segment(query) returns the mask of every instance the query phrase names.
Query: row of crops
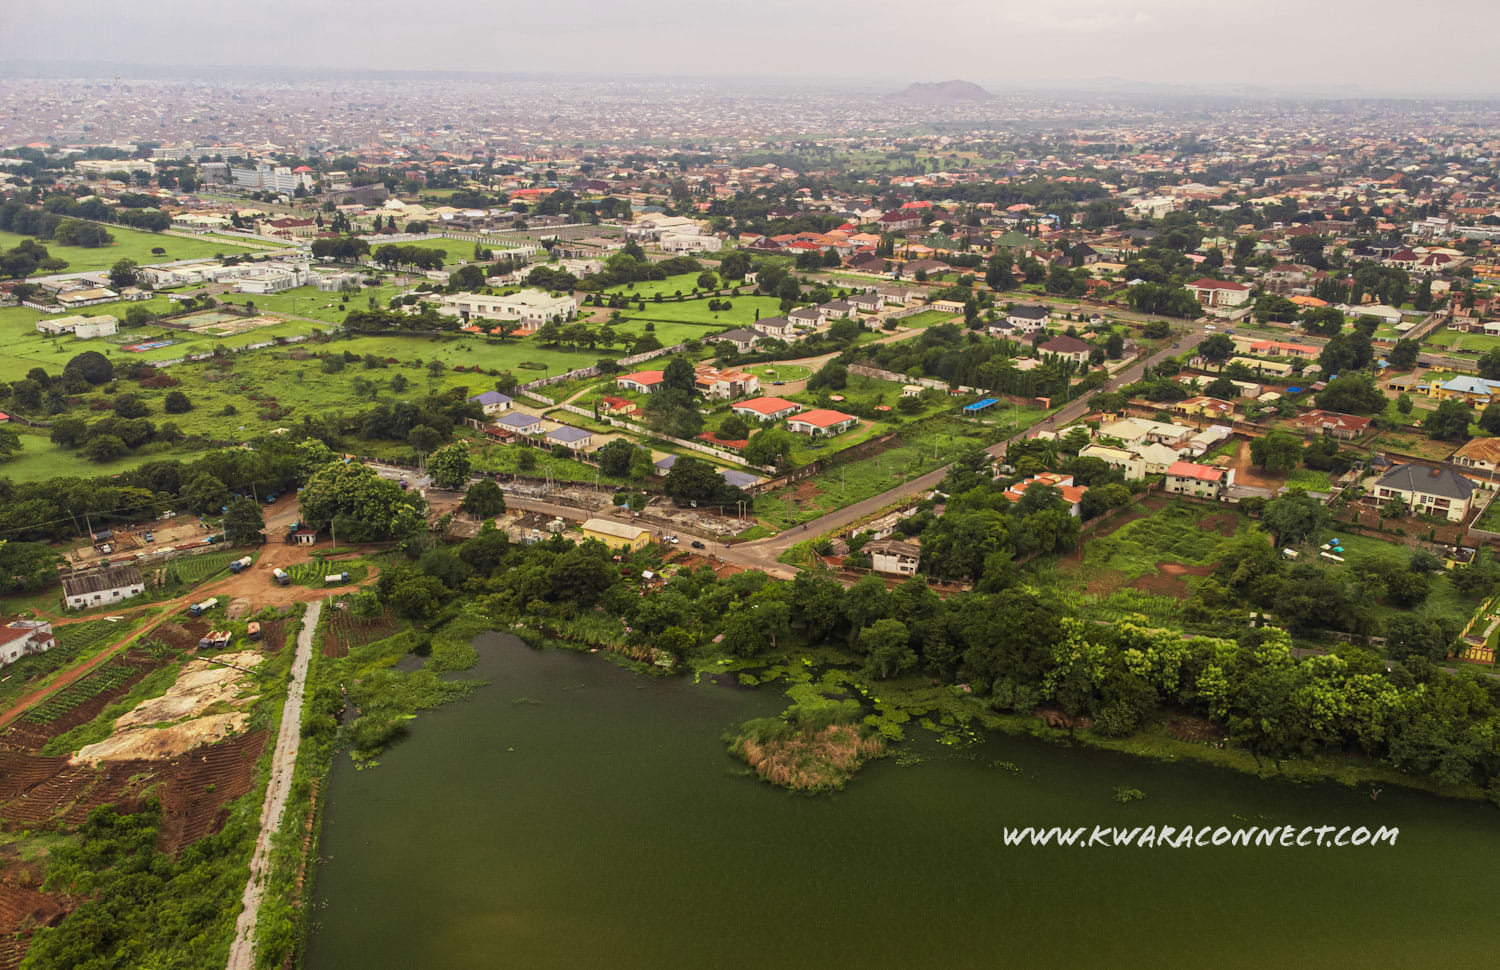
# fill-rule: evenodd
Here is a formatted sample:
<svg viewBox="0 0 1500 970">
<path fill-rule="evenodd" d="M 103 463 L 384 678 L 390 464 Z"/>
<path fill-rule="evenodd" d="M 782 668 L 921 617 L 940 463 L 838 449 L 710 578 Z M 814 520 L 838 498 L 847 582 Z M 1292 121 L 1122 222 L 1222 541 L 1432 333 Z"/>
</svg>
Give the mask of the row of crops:
<svg viewBox="0 0 1500 970">
<path fill-rule="evenodd" d="M 184 584 L 193 585 L 227 570 L 229 563 L 240 556 L 232 552 L 203 554 L 174 560 L 165 568 L 168 578 Z"/>
<path fill-rule="evenodd" d="M 118 661 L 113 661 L 104 665 L 49 697 L 26 712 L 22 720 L 38 724 L 50 724 L 99 695 L 116 690 L 140 673 L 143 667 Z"/>
<path fill-rule="evenodd" d="M 316 561 L 294 564 L 286 569 L 295 584 L 322 588 L 326 576 L 348 572 L 350 576 L 349 583 L 354 584 L 363 580 L 368 573 L 368 566 L 347 561 Z"/>
</svg>

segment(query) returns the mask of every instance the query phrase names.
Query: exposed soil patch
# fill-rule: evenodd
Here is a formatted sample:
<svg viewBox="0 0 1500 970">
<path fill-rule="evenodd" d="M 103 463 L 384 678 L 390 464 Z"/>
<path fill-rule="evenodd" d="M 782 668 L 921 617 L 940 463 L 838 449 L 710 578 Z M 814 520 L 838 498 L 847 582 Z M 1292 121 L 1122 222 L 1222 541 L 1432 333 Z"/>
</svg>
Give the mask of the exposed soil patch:
<svg viewBox="0 0 1500 970">
<path fill-rule="evenodd" d="M 261 622 L 262 637 L 260 648 L 266 652 L 273 653 L 280 651 L 286 643 L 286 630 L 287 622 L 284 618 Z"/>
<path fill-rule="evenodd" d="M 129 692 L 138 682 L 168 661 L 133 651 L 98 668 L 93 676 L 109 676 L 117 669 L 129 674 L 116 687 L 96 693 L 52 719 L 34 716 L 45 709 L 47 702 L 15 721 L 0 737 L 0 748 L 19 751 L 38 751 L 53 737 L 93 720 L 118 698 Z M 90 678 L 86 677 L 55 695 L 54 700 L 63 700 L 72 692 L 90 692 Z"/>
<path fill-rule="evenodd" d="M 336 659 L 347 656 L 351 649 L 391 636 L 399 627 L 399 622 L 388 611 L 377 617 L 369 619 L 361 619 L 351 616 L 347 610 L 335 610 L 330 614 L 322 645 L 322 652 L 325 657 Z"/>
<path fill-rule="evenodd" d="M 1249 442 L 1240 440 L 1227 466 L 1234 470 L 1236 484 L 1245 485 L 1276 490 L 1286 483 L 1286 475 L 1270 475 L 1254 466 L 1251 459 Z"/>
<path fill-rule="evenodd" d="M 174 649 L 190 654 L 196 649 L 200 639 L 210 630 L 208 621 L 200 619 L 163 623 L 152 632 L 151 636 L 162 641 Z"/>
<path fill-rule="evenodd" d="M 1176 715 L 1166 721 L 1164 727 L 1168 734 L 1174 738 L 1186 741 L 1217 744 L 1225 738 L 1226 729 L 1206 719 L 1190 715 Z"/>
<path fill-rule="evenodd" d="M 1205 531 L 1213 531 L 1224 537 L 1231 537 L 1235 534 L 1238 523 L 1238 517 L 1234 513 L 1222 512 L 1208 516 L 1199 522 L 1199 528 Z"/>
<path fill-rule="evenodd" d="M 1212 573 L 1214 566 L 1188 566 L 1180 563 L 1156 562 L 1157 573 L 1136 578 L 1127 584 L 1131 588 L 1140 589 L 1151 593 L 1169 596 L 1182 600 L 1188 599 L 1190 592 L 1187 582 L 1189 576 L 1206 576 Z"/>
<path fill-rule="evenodd" d="M 1043 720 L 1051 727 L 1070 730 L 1091 728 L 1093 723 L 1092 719 L 1086 715 L 1070 716 L 1058 708 L 1047 706 L 1040 706 L 1033 709 L 1032 713 Z"/>
</svg>

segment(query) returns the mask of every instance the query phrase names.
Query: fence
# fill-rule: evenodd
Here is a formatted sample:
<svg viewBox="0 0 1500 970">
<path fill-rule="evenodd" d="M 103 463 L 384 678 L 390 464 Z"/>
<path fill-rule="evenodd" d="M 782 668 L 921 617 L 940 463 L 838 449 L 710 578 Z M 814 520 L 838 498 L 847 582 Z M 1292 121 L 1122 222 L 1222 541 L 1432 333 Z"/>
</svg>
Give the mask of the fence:
<svg viewBox="0 0 1500 970">
<path fill-rule="evenodd" d="M 747 489 L 752 495 L 759 495 L 797 482 L 848 461 L 857 460 L 884 451 L 900 438 L 897 432 L 888 432 L 880 436 L 868 440 L 825 459 L 820 459 L 766 481 L 754 485 Z"/>
<path fill-rule="evenodd" d="M 518 386 L 517 390 L 523 393 L 530 390 L 575 379 L 598 376 L 601 372 L 596 364 L 561 374 L 540 379 Z M 684 343 L 652 351 L 620 358 L 614 362 L 618 367 L 627 367 L 665 355 L 681 352 L 684 348 Z"/>
<path fill-rule="evenodd" d="M 889 320 L 899 320 L 931 310 L 931 306 L 925 303 L 922 303 L 890 311 L 884 315 L 884 319 Z"/>
<path fill-rule="evenodd" d="M 740 456 L 731 452 L 716 448 L 699 441 L 692 441 L 664 435 L 630 422 L 610 416 L 597 416 L 590 410 L 569 404 L 563 404 L 560 409 L 583 416 L 638 435 L 662 441 L 733 464 L 770 474 L 774 472 L 773 468 L 751 464 Z M 758 485 L 752 489 L 759 489 Z"/>
<path fill-rule="evenodd" d="M 946 382 L 938 379 L 926 378 L 915 378 L 863 364 L 856 364 L 847 366 L 847 371 L 852 374 L 903 384 L 910 384 L 946 392 L 950 390 L 950 385 Z"/>
</svg>

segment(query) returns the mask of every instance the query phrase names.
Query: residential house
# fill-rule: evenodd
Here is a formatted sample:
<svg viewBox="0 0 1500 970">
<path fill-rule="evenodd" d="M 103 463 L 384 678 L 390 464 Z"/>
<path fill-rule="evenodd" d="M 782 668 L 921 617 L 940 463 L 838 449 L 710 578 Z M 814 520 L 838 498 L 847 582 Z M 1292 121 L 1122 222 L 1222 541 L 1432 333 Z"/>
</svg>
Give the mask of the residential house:
<svg viewBox="0 0 1500 970">
<path fill-rule="evenodd" d="M 1484 409 L 1500 392 L 1500 381 L 1465 375 L 1459 375 L 1431 388 L 1431 395 L 1439 400 L 1458 398 L 1476 409 Z"/>
<path fill-rule="evenodd" d="M 663 384 L 663 370 L 647 370 L 616 376 L 616 385 L 625 390 L 648 394 L 653 392 Z"/>
<path fill-rule="evenodd" d="M 882 296 L 877 293 L 863 293 L 850 295 L 847 299 L 847 303 L 856 311 L 861 312 L 874 313 L 880 310 L 884 301 Z"/>
<path fill-rule="evenodd" d="M 525 289 L 515 293 L 499 296 L 467 292 L 444 295 L 441 299 L 441 312 L 457 316 L 466 321 L 474 318 L 521 324 L 520 329 L 532 331 L 551 321 L 566 322 L 576 318 L 578 310 L 577 301 L 570 295 L 564 294 L 555 297 L 539 289 Z"/>
<path fill-rule="evenodd" d="M 1319 410 L 1311 410 L 1296 417 L 1292 423 L 1305 434 L 1320 434 L 1337 438 L 1341 440 L 1352 440 L 1361 436 L 1367 431 L 1371 423 L 1370 418 Z"/>
<path fill-rule="evenodd" d="M 802 307 L 791 311 L 786 315 L 794 325 L 805 330 L 817 329 L 823 325 L 825 319 L 823 311 L 818 307 Z"/>
<path fill-rule="evenodd" d="M 652 536 L 648 529 L 600 518 L 591 518 L 582 523 L 582 531 L 585 538 L 599 541 L 614 549 L 633 552 L 641 549 L 648 545 Z"/>
<path fill-rule="evenodd" d="M 627 399 L 610 396 L 603 396 L 601 410 L 604 414 L 612 416 L 625 416 L 636 412 L 638 408 L 635 402 Z"/>
<path fill-rule="evenodd" d="M 497 391 L 488 391 L 481 394 L 467 398 L 470 403 L 476 403 L 480 405 L 485 415 L 492 415 L 503 412 L 509 409 L 513 403 L 513 399 L 506 395 Z"/>
<path fill-rule="evenodd" d="M 1011 308 L 1004 317 L 1005 321 L 1016 333 L 1029 334 L 1045 329 L 1050 320 L 1050 312 L 1044 305 L 1023 304 Z"/>
<path fill-rule="evenodd" d="M 1235 410 L 1235 406 L 1229 402 L 1206 396 L 1196 396 L 1174 404 L 1172 409 L 1175 413 L 1212 419 L 1232 420 Z"/>
<path fill-rule="evenodd" d="M 856 313 L 856 308 L 852 301 L 846 300 L 834 300 L 820 305 L 818 309 L 822 316 L 823 321 L 852 318 Z"/>
<path fill-rule="evenodd" d="M 920 545 L 914 542 L 886 538 L 869 542 L 862 548 L 870 557 L 873 571 L 887 575 L 910 576 L 916 575 L 920 562 Z"/>
<path fill-rule="evenodd" d="M 1243 284 L 1230 281 L 1203 278 L 1187 285 L 1187 289 L 1193 292 L 1201 305 L 1212 308 L 1240 306 L 1250 298 L 1251 288 Z"/>
<path fill-rule="evenodd" d="M 1164 487 L 1168 493 L 1189 495 L 1217 500 L 1222 498 L 1226 489 L 1233 485 L 1234 470 L 1218 468 L 1186 461 L 1176 461 L 1166 471 Z"/>
<path fill-rule="evenodd" d="M 896 210 L 882 215 L 877 221 L 881 232 L 900 233 L 920 228 L 922 224 L 921 213 L 915 210 Z"/>
<path fill-rule="evenodd" d="M 1062 500 L 1069 506 L 1070 514 L 1075 517 L 1081 517 L 1081 499 L 1088 490 L 1086 486 L 1076 486 L 1072 475 L 1050 472 L 1044 472 L 1013 485 L 1002 494 L 1012 502 L 1019 502 L 1030 487 L 1039 485 L 1053 488 L 1057 490 Z"/>
<path fill-rule="evenodd" d="M 787 427 L 791 432 L 805 434 L 815 438 L 834 436 L 858 424 L 858 419 L 854 416 L 830 409 L 814 409 L 804 413 L 800 413 L 788 419 Z"/>
<path fill-rule="evenodd" d="M 545 433 L 544 438 L 548 445 L 561 445 L 575 452 L 584 452 L 590 447 L 592 439 L 592 432 L 583 429 L 562 425 Z"/>
<path fill-rule="evenodd" d="M 540 417 L 523 412 L 517 411 L 502 415 L 492 424 L 504 433 L 515 435 L 535 435 L 540 433 L 542 429 L 542 421 Z"/>
<path fill-rule="evenodd" d="M 732 412 L 743 417 L 763 422 L 772 422 L 798 413 L 802 407 L 799 403 L 776 397 L 758 397 L 734 404 L 731 408 Z"/>
<path fill-rule="evenodd" d="M 73 574 L 63 579 L 65 601 L 68 609 L 81 609 L 106 605 L 136 596 L 144 592 L 144 585 L 139 569 L 133 564 L 120 564 Z"/>
<path fill-rule="evenodd" d="M 1500 469 L 1500 438 L 1476 438 L 1468 441 L 1454 452 L 1449 459 L 1453 464 L 1493 474 Z"/>
<path fill-rule="evenodd" d="M 745 371 L 727 369 L 723 370 L 710 366 L 700 366 L 695 369 L 695 390 L 706 398 L 716 400 L 726 400 L 758 392 L 760 388 L 759 380 L 755 375 Z"/>
<path fill-rule="evenodd" d="M 8 665 L 26 655 L 45 652 L 55 645 L 51 624 L 45 621 L 31 620 L 15 620 L 0 627 L 0 666 Z"/>
<path fill-rule="evenodd" d="M 1321 354 L 1321 348 L 1315 345 L 1271 340 L 1261 340 L 1250 343 L 1248 349 L 1250 354 L 1278 357 L 1293 357 L 1307 359 L 1315 359 Z"/>
<path fill-rule="evenodd" d="M 753 329 L 760 331 L 764 335 L 787 341 L 796 339 L 795 327 L 791 321 L 784 317 L 777 316 L 759 319 L 752 324 Z"/>
<path fill-rule="evenodd" d="M 751 329 L 734 329 L 710 338 L 710 343 L 722 342 L 728 342 L 733 344 L 738 352 L 743 353 L 749 352 L 757 341 L 763 338 L 764 334 Z"/>
<path fill-rule="evenodd" d="M 1064 334 L 1054 337 L 1038 345 L 1036 349 L 1045 354 L 1053 354 L 1079 364 L 1086 364 L 1093 348 L 1086 341 Z"/>
<path fill-rule="evenodd" d="M 1395 498 L 1401 498 L 1411 512 L 1442 517 L 1454 522 L 1462 521 L 1470 510 L 1473 495 L 1477 487 L 1475 483 L 1452 469 L 1414 464 L 1393 465 L 1376 482 L 1370 496 L 1381 506 Z"/>
<path fill-rule="evenodd" d="M 1126 447 L 1135 450 L 1149 442 L 1159 443 L 1174 448 L 1180 448 L 1194 432 L 1193 428 L 1183 425 L 1140 418 L 1123 418 L 1100 425 L 1096 437 L 1117 439 Z"/>
<path fill-rule="evenodd" d="M 1140 479 L 1145 477 L 1143 457 L 1131 449 L 1114 447 L 1095 443 L 1091 443 L 1078 453 L 1081 458 L 1097 458 L 1113 468 L 1121 470 L 1127 479 Z"/>
</svg>

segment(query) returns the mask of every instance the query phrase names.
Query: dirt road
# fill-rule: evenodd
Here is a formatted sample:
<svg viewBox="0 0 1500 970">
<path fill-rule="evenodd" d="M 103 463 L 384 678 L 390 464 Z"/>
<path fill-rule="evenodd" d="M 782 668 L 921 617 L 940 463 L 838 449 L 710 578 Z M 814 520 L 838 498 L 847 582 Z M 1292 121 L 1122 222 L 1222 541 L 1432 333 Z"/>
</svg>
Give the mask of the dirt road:
<svg viewBox="0 0 1500 970">
<path fill-rule="evenodd" d="M 279 827 L 291 787 L 300 738 L 300 725 L 306 678 L 311 656 L 313 640 L 322 605 L 321 601 L 313 601 L 308 605 L 298 637 L 289 686 L 272 758 L 270 777 L 261 816 L 261 829 L 251 861 L 249 878 L 242 898 L 243 907 L 237 920 L 235 933 L 226 970 L 254 970 L 253 937 L 267 869 L 272 839 Z"/>
</svg>

